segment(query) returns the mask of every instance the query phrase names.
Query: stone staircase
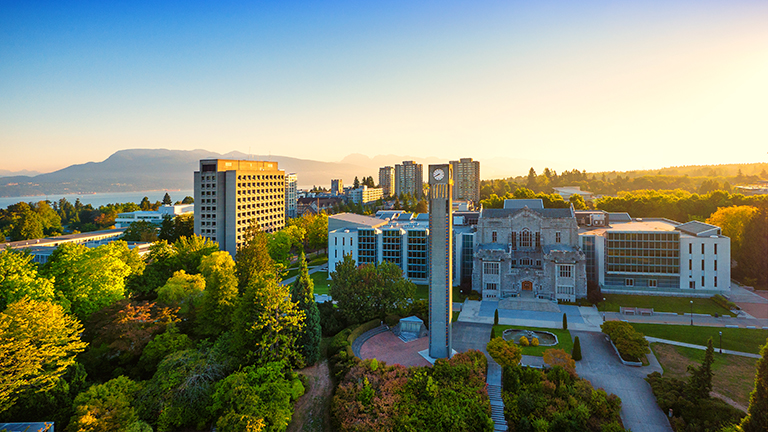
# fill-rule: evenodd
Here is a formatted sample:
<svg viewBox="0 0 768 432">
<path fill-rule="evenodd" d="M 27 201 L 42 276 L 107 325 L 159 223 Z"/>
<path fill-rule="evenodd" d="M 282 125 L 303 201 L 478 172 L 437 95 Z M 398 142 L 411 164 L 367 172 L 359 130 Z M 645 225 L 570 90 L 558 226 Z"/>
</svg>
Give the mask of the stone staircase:
<svg viewBox="0 0 768 432">
<path fill-rule="evenodd" d="M 504 405 L 501 396 L 501 387 L 497 385 L 488 385 L 488 391 L 491 407 L 491 416 L 494 423 L 494 431 L 507 431 L 508 429 L 504 416 Z"/>
</svg>

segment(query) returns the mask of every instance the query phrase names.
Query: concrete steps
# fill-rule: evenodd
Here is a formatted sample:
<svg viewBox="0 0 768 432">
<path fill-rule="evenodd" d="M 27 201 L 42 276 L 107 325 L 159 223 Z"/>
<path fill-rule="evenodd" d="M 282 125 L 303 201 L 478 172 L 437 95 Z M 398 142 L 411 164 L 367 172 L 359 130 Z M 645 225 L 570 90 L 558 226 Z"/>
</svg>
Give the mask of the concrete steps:
<svg viewBox="0 0 768 432">
<path fill-rule="evenodd" d="M 500 385 L 490 384 L 488 386 L 488 391 L 491 407 L 491 417 L 494 422 L 494 431 L 508 431 L 507 423 L 504 416 L 504 405 L 501 396 L 501 389 Z"/>
</svg>

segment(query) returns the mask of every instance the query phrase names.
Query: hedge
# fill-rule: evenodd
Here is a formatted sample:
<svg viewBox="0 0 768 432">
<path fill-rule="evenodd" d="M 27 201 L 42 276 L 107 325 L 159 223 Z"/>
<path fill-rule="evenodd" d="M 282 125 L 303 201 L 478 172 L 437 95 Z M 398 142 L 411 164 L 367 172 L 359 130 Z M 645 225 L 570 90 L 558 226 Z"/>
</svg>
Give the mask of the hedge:
<svg viewBox="0 0 768 432">
<path fill-rule="evenodd" d="M 359 326 L 353 330 L 347 338 L 350 345 L 362 334 L 377 327 L 381 324 L 381 319 L 374 319 Z"/>
</svg>

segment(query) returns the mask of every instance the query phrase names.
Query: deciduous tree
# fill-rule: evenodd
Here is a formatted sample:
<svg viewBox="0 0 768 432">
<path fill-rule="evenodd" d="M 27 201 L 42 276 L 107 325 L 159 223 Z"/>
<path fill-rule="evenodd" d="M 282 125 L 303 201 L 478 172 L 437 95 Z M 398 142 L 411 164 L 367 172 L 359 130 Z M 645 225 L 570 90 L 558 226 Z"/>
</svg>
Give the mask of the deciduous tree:
<svg viewBox="0 0 768 432">
<path fill-rule="evenodd" d="M 53 281 L 38 274 L 37 265 L 32 261 L 33 257 L 26 253 L 3 249 L 0 253 L 0 311 L 4 310 L 7 305 L 21 299 L 26 296 L 32 299 L 44 301 L 51 301 L 54 296 Z"/>
<path fill-rule="evenodd" d="M 235 264 L 228 252 L 218 251 L 202 258 L 200 270 L 206 281 L 197 322 L 200 333 L 210 335 L 218 335 L 227 329 L 232 324 L 232 316 L 237 306 L 238 296 L 237 278 L 235 272 Z"/>
</svg>

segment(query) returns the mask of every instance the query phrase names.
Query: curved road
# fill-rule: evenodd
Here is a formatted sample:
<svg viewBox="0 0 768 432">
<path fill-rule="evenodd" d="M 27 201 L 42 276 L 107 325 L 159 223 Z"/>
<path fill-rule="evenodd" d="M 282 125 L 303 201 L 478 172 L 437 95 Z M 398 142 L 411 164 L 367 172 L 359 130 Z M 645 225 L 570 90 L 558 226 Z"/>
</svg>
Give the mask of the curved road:
<svg viewBox="0 0 768 432">
<path fill-rule="evenodd" d="M 591 332 L 571 331 L 572 337 L 579 336 L 583 358 L 576 364 L 576 372 L 582 377 L 591 381 L 595 388 L 602 388 L 609 393 L 615 394 L 621 398 L 622 404 L 621 415 L 625 428 L 630 429 L 634 432 L 653 432 L 662 431 L 673 432 L 667 418 L 658 406 L 650 386 L 644 379 L 649 374 L 654 371 L 663 372 L 654 356 L 649 356 L 652 365 L 644 367 L 633 367 L 623 365 L 603 333 Z"/>
</svg>

